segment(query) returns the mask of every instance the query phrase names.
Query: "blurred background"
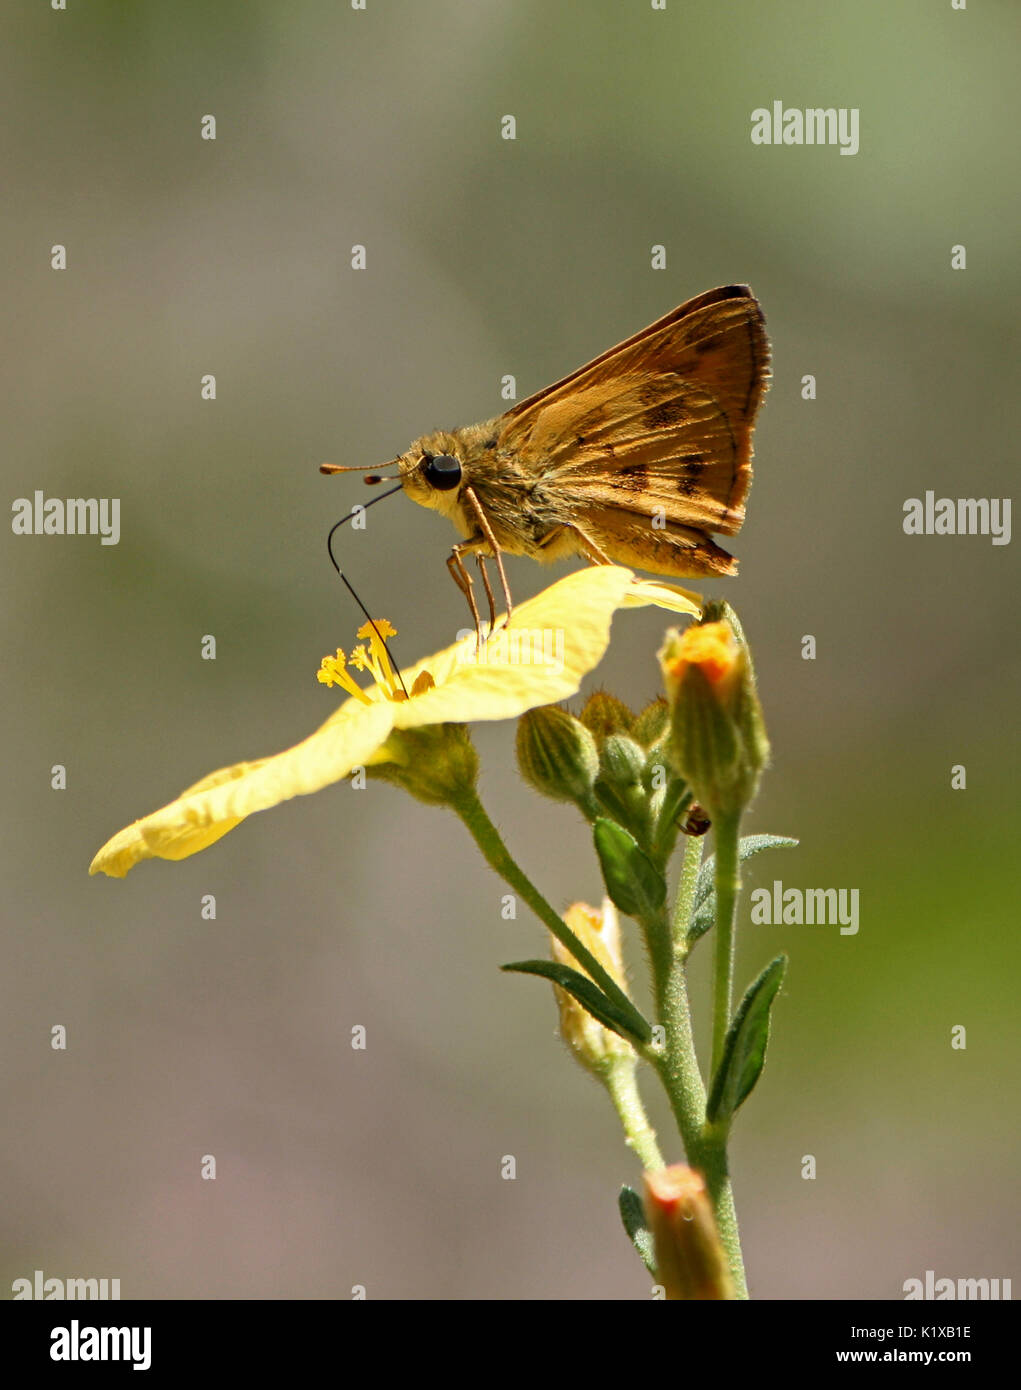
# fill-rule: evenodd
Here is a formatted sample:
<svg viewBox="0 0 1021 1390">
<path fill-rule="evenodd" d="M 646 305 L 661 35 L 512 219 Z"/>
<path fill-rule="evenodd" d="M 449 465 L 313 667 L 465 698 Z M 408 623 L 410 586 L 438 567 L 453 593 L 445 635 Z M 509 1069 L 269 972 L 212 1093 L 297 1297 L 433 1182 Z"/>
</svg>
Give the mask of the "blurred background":
<svg viewBox="0 0 1021 1390">
<path fill-rule="evenodd" d="M 1017 1008 L 1017 550 L 982 537 L 904 536 L 906 497 L 1009 495 L 1017 429 L 1018 181 L 1005 176 L 1019 116 L 1014 66 L 1019 13 L 1007 3 L 685 3 L 458 0 L 144 5 L 9 6 L 0 22 L 4 204 L 3 466 L 8 497 L 120 497 L 121 542 L 12 535 L 0 549 L 6 605 L 2 1190 L 2 1288 L 21 1275 L 120 1277 L 123 1297 L 347 1298 L 356 1284 L 376 1298 L 647 1298 L 649 1281 L 620 1228 L 615 1194 L 639 1175 L 603 1094 L 566 1056 L 547 986 L 496 967 L 546 950 L 529 912 L 501 921 L 502 890 L 455 819 L 384 785 L 341 786 L 254 817 L 212 849 L 180 864 L 144 863 L 121 882 L 86 875 L 107 836 L 216 767 L 291 746 L 335 707 L 314 676 L 323 653 L 352 643 L 360 619 L 324 554 L 327 527 L 366 496 L 358 480 L 320 478 L 319 462 L 385 463 L 422 432 L 497 415 L 505 373 L 523 398 L 707 287 L 747 280 L 763 303 L 774 350 L 774 380 L 760 423 L 739 578 L 701 586 L 734 602 L 752 643 L 775 757 L 746 827 L 800 836 L 801 846 L 752 861 L 745 885 L 858 888 L 861 929 L 751 926 L 745 897 L 737 973 L 742 988 L 780 948 L 791 956 L 763 1081 L 737 1121 L 732 1164 L 750 1283 L 756 1297 L 898 1299 L 910 1277 L 1015 1277 Z M 455 536 L 441 519 L 397 496 L 342 536 L 341 559 L 374 613 L 391 618 L 407 662 L 448 644 L 466 616 L 442 563 Z M 572 809 L 539 800 L 517 777 L 511 724 L 477 727 L 485 802 L 523 864 L 557 906 L 602 893 L 586 827 Z M 751 110 L 773 104 L 860 108 L 861 153 L 751 145 Z M 655 695 L 663 613 L 620 614 L 597 683 L 637 706 Z M 566 571 L 509 562 L 518 600 Z M 705 1039 L 708 953 L 692 967 L 695 1017 Z M 666 1149 L 680 1157 L 665 1112 L 645 1085 Z M 53 244 L 67 246 L 67 270 L 49 268 Z M 217 1156 L 217 1181 L 200 1180 L 204 1154 Z M 67 766 L 67 790 L 50 789 L 52 765 Z M 216 375 L 216 402 L 200 399 L 203 374 Z"/>
</svg>

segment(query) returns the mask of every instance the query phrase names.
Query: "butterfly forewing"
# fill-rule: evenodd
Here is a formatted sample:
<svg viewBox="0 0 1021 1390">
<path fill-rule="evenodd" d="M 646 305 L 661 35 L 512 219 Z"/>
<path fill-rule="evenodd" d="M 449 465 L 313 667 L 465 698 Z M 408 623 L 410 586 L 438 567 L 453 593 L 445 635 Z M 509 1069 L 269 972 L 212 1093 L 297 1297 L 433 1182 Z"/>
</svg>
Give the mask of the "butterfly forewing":
<svg viewBox="0 0 1021 1390">
<path fill-rule="evenodd" d="M 648 536 L 649 518 L 660 508 L 662 528 L 676 529 L 679 550 L 688 551 L 709 531 L 732 533 L 740 527 L 751 474 L 751 433 L 769 375 L 769 348 L 760 307 L 748 287 L 733 286 L 711 291 L 689 302 L 554 385 L 519 404 L 503 417 L 500 445 L 513 450 L 530 471 L 553 478 L 566 506 L 580 513 L 590 534 L 601 532 L 619 556 L 638 553 L 622 537 L 645 537 L 641 545 L 647 567 L 665 547 Z M 719 572 L 722 552 L 709 543 L 708 565 L 692 572 Z M 684 555 L 665 568 L 675 573 Z M 633 514 L 630 519 L 611 515 L 616 511 Z"/>
</svg>

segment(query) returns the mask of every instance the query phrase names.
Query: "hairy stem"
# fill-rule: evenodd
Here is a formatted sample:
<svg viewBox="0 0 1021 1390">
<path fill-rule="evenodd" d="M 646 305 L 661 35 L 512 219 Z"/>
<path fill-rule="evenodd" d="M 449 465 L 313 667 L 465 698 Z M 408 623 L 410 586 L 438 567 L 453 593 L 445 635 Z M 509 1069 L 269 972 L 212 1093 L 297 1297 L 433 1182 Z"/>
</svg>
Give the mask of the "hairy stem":
<svg viewBox="0 0 1021 1390">
<path fill-rule="evenodd" d="M 675 952 L 686 954 L 686 936 L 691 923 L 696 885 L 703 854 L 703 841 L 701 836 L 686 837 L 682 870 L 672 916 L 671 933 Z"/>
<path fill-rule="evenodd" d="M 659 1149 L 655 1132 L 649 1122 L 638 1089 L 633 1058 L 621 1057 L 613 1060 L 602 1078 L 619 1117 L 625 1133 L 627 1145 L 635 1152 L 646 1171 L 657 1171 L 665 1166 Z"/>
<path fill-rule="evenodd" d="M 748 1298 L 738 1225 L 727 1161 L 726 1136 L 706 1125 L 706 1092 L 695 1053 L 683 955 L 675 953 L 671 937 L 687 930 L 688 921 L 680 918 L 675 906 L 672 934 L 664 913 L 657 921 L 642 921 L 652 965 L 657 1017 L 666 1035 L 662 1050 L 647 1050 L 645 1055 L 655 1066 L 668 1096 L 689 1164 L 704 1174 L 722 1242 L 727 1255 L 738 1299 Z M 690 916 L 694 880 L 701 848 L 694 855 L 688 850 L 682 881 L 690 874 L 692 881 L 687 912 Z"/>
<path fill-rule="evenodd" d="M 728 814 L 715 819 L 715 864 L 716 918 L 712 989 L 713 1008 L 712 1031 L 711 1078 L 715 1076 L 722 1060 L 724 1045 L 731 1017 L 733 988 L 735 927 L 739 886 L 739 815 Z"/>
</svg>

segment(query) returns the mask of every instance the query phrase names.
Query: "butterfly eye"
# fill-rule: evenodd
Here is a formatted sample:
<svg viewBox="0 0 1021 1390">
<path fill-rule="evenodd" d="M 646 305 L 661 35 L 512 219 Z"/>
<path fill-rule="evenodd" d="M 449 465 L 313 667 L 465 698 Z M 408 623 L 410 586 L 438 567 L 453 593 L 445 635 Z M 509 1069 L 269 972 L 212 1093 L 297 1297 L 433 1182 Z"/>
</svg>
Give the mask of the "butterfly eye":
<svg viewBox="0 0 1021 1390">
<path fill-rule="evenodd" d="M 423 455 L 424 474 L 427 480 L 436 490 L 450 490 L 461 484 L 462 468 L 459 460 L 448 454 L 435 455 Z"/>
</svg>

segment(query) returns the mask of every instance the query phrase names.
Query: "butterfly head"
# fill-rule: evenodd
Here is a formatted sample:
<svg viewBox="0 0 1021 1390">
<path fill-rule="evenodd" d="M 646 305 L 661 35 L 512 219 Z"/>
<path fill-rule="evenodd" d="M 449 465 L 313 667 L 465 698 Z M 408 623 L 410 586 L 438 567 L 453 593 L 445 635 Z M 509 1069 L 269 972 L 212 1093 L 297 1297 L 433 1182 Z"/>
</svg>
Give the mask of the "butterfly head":
<svg viewBox="0 0 1021 1390">
<path fill-rule="evenodd" d="M 457 497 L 465 479 L 464 450 L 457 436 L 447 432 L 437 432 L 417 440 L 397 461 L 400 479 L 404 491 L 419 504 L 440 512 L 453 520 L 460 516 L 462 509 Z"/>
</svg>

